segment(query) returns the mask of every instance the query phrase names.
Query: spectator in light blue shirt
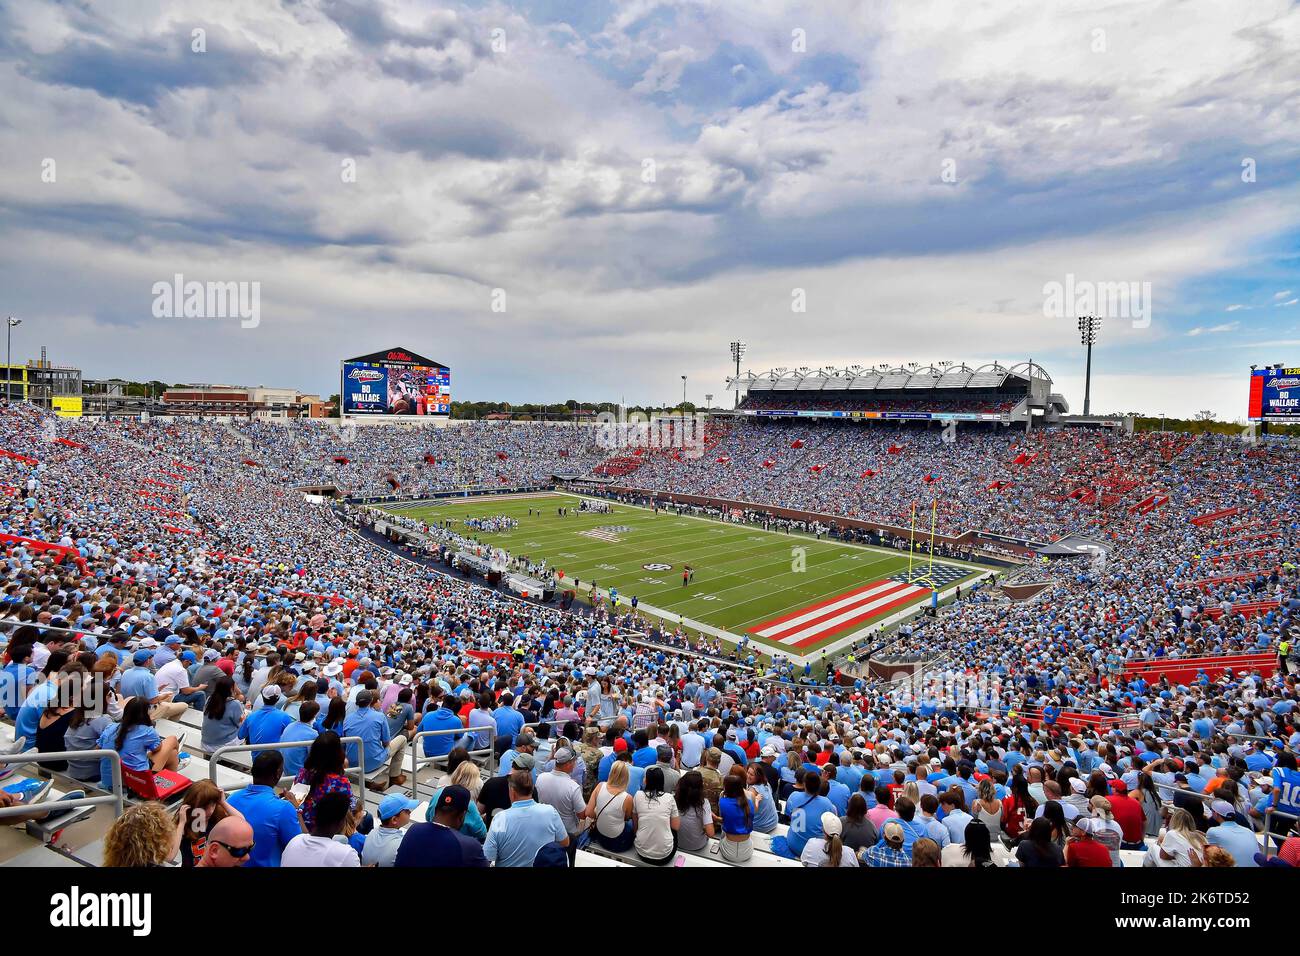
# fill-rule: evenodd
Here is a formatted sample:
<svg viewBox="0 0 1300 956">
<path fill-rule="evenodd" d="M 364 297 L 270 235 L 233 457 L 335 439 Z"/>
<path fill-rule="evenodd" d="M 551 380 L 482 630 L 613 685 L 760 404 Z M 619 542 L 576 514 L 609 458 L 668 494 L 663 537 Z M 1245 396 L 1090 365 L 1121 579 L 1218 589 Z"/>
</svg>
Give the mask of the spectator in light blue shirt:
<svg viewBox="0 0 1300 956">
<path fill-rule="evenodd" d="M 1258 866 L 1254 858 L 1256 853 L 1260 852 L 1260 845 L 1253 830 L 1237 823 L 1235 819 L 1236 811 L 1230 803 L 1222 800 L 1216 800 L 1210 805 L 1215 824 L 1206 831 L 1207 843 L 1222 848 L 1233 857 L 1236 867 L 1254 868 Z"/>
<path fill-rule="evenodd" d="M 16 718 L 23 702 L 30 690 L 39 680 L 40 672 L 29 664 L 32 652 L 32 644 L 28 641 L 24 643 L 15 638 L 8 647 L 7 652 L 11 658 L 0 673 L 0 703 L 3 707 L 5 715 L 12 719 Z"/>
<path fill-rule="evenodd" d="M 938 843 L 941 849 L 952 841 L 948 829 L 940 820 L 936 819 L 934 815 L 939 809 L 939 800 L 935 795 L 927 794 L 921 796 L 920 802 L 915 821 L 924 828 L 926 836 Z"/>
<path fill-rule="evenodd" d="M 357 696 L 357 711 L 344 721 L 342 737 L 358 737 L 363 741 L 364 755 L 358 755 L 356 744 L 345 744 L 349 766 L 362 766 L 367 775 L 380 771 L 386 763 L 388 767 L 387 779 L 377 780 L 377 789 L 384 789 L 389 785 L 402 785 L 406 780 L 401 765 L 407 739 L 403 734 L 396 737 L 390 736 L 388 721 L 377 709 L 380 697 L 367 689 Z"/>
<path fill-rule="evenodd" d="M 241 724 L 238 734 L 239 738 L 251 744 L 258 744 L 279 742 L 286 728 L 294 722 L 291 717 L 278 708 L 282 695 L 280 687 L 274 683 L 263 688 L 261 695 L 261 703 Z M 260 751 L 253 751 L 254 761 L 260 755 Z"/>
<path fill-rule="evenodd" d="M 520 754 L 535 754 L 537 745 L 536 739 L 531 730 L 527 730 L 517 736 L 514 746 L 502 754 L 498 767 L 497 776 L 503 776 L 509 774 L 513 769 L 515 757 Z"/>
<path fill-rule="evenodd" d="M 427 712 L 422 719 L 419 726 L 419 731 L 464 731 L 464 724 L 455 710 L 455 699 L 449 696 L 442 696 L 439 704 Z M 459 743 L 467 742 L 469 734 L 444 733 L 438 735 L 421 738 L 425 757 L 445 757 Z"/>
<path fill-rule="evenodd" d="M 524 715 L 513 706 L 514 699 L 512 694 L 507 691 L 500 699 L 498 707 L 492 712 L 496 728 L 497 740 L 504 738 L 509 739 L 509 743 L 512 747 L 516 737 L 523 728 L 525 721 Z"/>
<path fill-rule="evenodd" d="M 821 780 L 819 772 L 808 771 L 803 776 L 804 789 L 795 791 L 786 802 L 786 811 L 791 820 L 786 835 L 774 837 L 771 844 L 773 853 L 795 859 L 799 858 L 808 840 L 822 836 L 821 821 L 823 813 L 834 812 L 833 804 L 825 797 L 819 795 Z"/>
<path fill-rule="evenodd" d="M 231 795 L 228 799 L 229 805 L 241 813 L 254 832 L 254 847 L 245 865 L 252 867 L 278 867 L 283 850 L 293 838 L 302 833 L 297 807 L 292 800 L 277 796 L 274 789 L 283 775 L 285 767 L 280 751 L 263 751 L 253 760 L 252 771 L 253 784 Z"/>
<path fill-rule="evenodd" d="M 119 690 L 123 697 L 142 697 L 153 705 L 159 695 L 159 689 L 153 672 L 148 665 L 154 653 L 149 650 L 137 650 L 133 657 L 134 666 L 127 669 L 120 675 Z"/>
<path fill-rule="evenodd" d="M 1264 742 L 1256 740 L 1253 744 L 1252 752 L 1244 758 L 1248 769 L 1253 772 L 1271 772 L 1274 765 L 1274 758 L 1264 751 Z"/>
<path fill-rule="evenodd" d="M 564 847 L 568 847 L 569 837 L 559 814 L 552 806 L 538 803 L 533 799 L 534 783 L 531 772 L 525 770 L 511 772 L 509 787 L 511 807 L 496 814 L 493 819 L 483 849 L 484 854 L 492 865 L 504 867 L 531 867 L 540 849 L 552 843 L 557 843 Z"/>
<path fill-rule="evenodd" d="M 298 720 L 286 726 L 279 741 L 286 743 L 293 742 L 311 742 L 318 736 L 318 732 L 312 725 L 319 711 L 319 705 L 314 701 L 303 701 L 299 709 Z M 285 775 L 295 777 L 302 768 L 309 747 L 301 747 L 278 751 L 283 757 L 283 770 Z"/>
<path fill-rule="evenodd" d="M 940 801 L 943 812 L 941 822 L 948 830 L 951 843 L 964 844 L 966 825 L 974 818 L 959 805 L 954 794 L 949 791 L 940 794 Z"/>
<path fill-rule="evenodd" d="M 847 786 L 837 779 L 839 768 L 829 763 L 822 767 L 821 776 L 828 786 L 827 797 L 834 806 L 836 817 L 843 817 L 847 812 L 847 804 L 852 793 Z"/>
<path fill-rule="evenodd" d="M 468 726 L 471 733 L 470 751 L 485 750 L 492 746 L 492 739 L 496 729 L 496 722 L 493 712 L 494 697 L 490 691 L 485 691 L 480 694 L 477 707 L 468 714 Z M 492 733 L 485 732 L 490 728 Z"/>
<path fill-rule="evenodd" d="M 59 696 L 59 687 L 69 682 L 70 673 L 58 673 L 33 688 L 29 693 L 17 713 L 14 734 L 15 738 L 25 738 L 27 748 L 36 748 L 36 736 L 41 717 L 47 705 L 56 702 Z"/>
</svg>

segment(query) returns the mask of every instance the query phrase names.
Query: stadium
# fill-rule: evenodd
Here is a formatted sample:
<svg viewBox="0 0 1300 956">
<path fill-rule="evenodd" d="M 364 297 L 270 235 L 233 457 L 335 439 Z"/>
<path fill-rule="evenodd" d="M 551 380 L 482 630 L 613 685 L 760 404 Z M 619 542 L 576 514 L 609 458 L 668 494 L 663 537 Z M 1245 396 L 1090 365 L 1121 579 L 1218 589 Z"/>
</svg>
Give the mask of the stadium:
<svg viewBox="0 0 1300 956">
<path fill-rule="evenodd" d="M 870 190 L 833 159 L 852 143 L 757 129 L 790 111 L 833 127 L 867 108 L 833 83 L 838 54 L 779 74 L 810 85 L 767 91 L 756 58 L 726 47 L 722 72 L 683 38 L 640 68 L 585 65 L 578 85 L 561 65 L 652 41 L 613 15 L 598 34 L 512 6 L 510 62 L 492 61 L 489 11 L 375 4 L 271 4 L 283 21 L 233 11 L 190 81 L 107 58 L 76 69 L 42 50 L 64 48 L 42 13 L 0 14 L 15 35 L 13 84 L 94 111 L 85 85 L 183 143 L 205 142 L 187 96 L 210 97 L 221 123 L 303 137 L 295 149 L 245 150 L 231 180 L 200 158 L 186 188 L 141 185 L 123 135 L 112 188 L 63 179 L 46 230 L 76 220 L 86 233 L 60 247 L 88 270 L 122 269 L 118 282 L 56 281 L 25 258 L 38 241 L 4 240 L 17 258 L 1 418 L 0 865 L 54 912 L 52 926 L 100 925 L 76 893 L 144 888 L 162 908 L 190 890 L 187 868 L 231 869 L 229 889 L 291 886 L 281 869 L 359 870 L 409 896 L 412 868 L 479 870 L 488 894 L 530 869 L 621 870 L 608 879 L 672 890 L 693 869 L 755 889 L 753 869 L 886 869 L 1121 869 L 1084 889 L 1060 872 L 1030 891 L 1127 917 L 1113 896 L 1187 886 L 1269 893 L 1300 860 L 1300 488 L 1300 369 L 1280 360 L 1296 345 L 1254 321 L 1292 313 L 1283 254 L 1257 282 L 1212 283 L 1207 265 L 1179 284 L 1110 233 L 1104 269 L 1152 270 L 1177 308 L 1112 315 L 1110 302 L 1049 316 L 1054 278 L 1098 252 L 1089 235 L 1032 234 L 1042 219 L 1008 200 L 899 224 L 879 211 L 880 246 L 816 189 Z M 741 171 L 712 181 L 680 156 L 638 185 L 572 164 L 606 162 L 618 131 L 600 127 L 563 159 L 536 117 L 585 123 L 579 93 L 603 104 L 607 83 L 664 119 L 672 139 L 700 125 L 697 155 Z M 298 122 L 332 72 L 384 78 L 359 107 Z M 905 885 L 928 900 L 940 885 L 996 902 L 1008 884 L 924 875 Z M 1178 221 L 1153 238 L 1190 261 L 1215 229 Z M 1222 929 L 1250 925 L 1263 897 L 1206 909 Z M 285 94 L 251 99 L 262 71 L 284 70 Z M 344 147 L 364 156 L 356 182 L 333 172 Z M 494 113 L 453 99 L 479 89 L 487 70 Z M 17 199 L 0 197 L 16 230 L 37 229 Z M 87 11 L 54 17 L 70 32 L 101 22 Z M 328 186 L 278 177 L 329 166 Z M 724 108 L 700 92 L 742 84 Z M 782 203 L 808 201 L 808 234 Z M 193 279 L 207 260 L 230 288 Z M 157 271 L 163 298 L 137 302 Z M 484 171 L 517 151 L 528 164 Z M 994 189 L 1011 165 L 969 187 Z M 569 99 L 533 100 L 538 83 Z M 436 87 L 447 102 L 403 97 Z M 785 874 L 782 894 L 814 878 Z M 770 241 L 774 223 L 802 242 Z M 722 131 L 731 109 L 750 124 Z"/>
<path fill-rule="evenodd" d="M 809 866 L 836 845 L 864 866 L 891 866 L 929 839 L 945 862 L 960 855 L 977 823 L 997 865 L 1045 865 L 1085 841 L 1111 866 L 1176 866 L 1161 847 L 1177 842 L 1183 865 L 1211 848 L 1199 827 L 1236 817 L 1262 861 L 1285 860 L 1294 846 L 1291 612 L 1296 605 L 1289 492 L 1298 456 L 1292 442 L 1164 432 L 1130 434 L 1123 422 L 1076 422 L 1041 367 L 944 370 L 916 367 L 864 377 L 753 375 L 729 381 L 744 394 L 733 410 L 710 414 L 686 443 L 686 414 L 669 414 L 660 430 L 595 422 L 445 422 L 439 427 L 301 419 L 273 422 L 177 417 L 61 418 L 28 402 L 9 402 L 0 419 L 8 508 L 4 771 L 24 833 L 5 865 L 141 866 L 147 848 L 126 832 L 145 811 L 211 823 L 183 823 L 176 859 L 195 866 L 223 832 L 259 821 L 248 865 L 279 866 L 319 824 L 311 811 L 333 792 L 349 794 L 337 839 L 309 849 L 326 866 L 335 846 L 362 865 L 422 865 L 402 837 L 431 821 L 454 780 L 476 799 L 461 826 L 496 866 L 538 865 L 552 844 L 560 866 Z M 631 813 L 609 829 L 597 804 L 652 788 L 671 793 L 699 827 L 671 829 L 667 860 L 638 843 Z M 566 827 L 532 850 L 492 839 L 522 773 Z M 734 791 L 754 802 L 748 830 L 727 812 Z"/>
</svg>

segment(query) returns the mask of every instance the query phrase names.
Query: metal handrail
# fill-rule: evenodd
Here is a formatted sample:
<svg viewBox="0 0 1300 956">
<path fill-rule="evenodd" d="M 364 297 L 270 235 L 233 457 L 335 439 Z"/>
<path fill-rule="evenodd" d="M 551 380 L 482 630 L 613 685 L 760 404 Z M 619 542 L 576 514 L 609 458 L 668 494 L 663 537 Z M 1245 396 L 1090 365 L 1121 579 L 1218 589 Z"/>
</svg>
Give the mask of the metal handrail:
<svg viewBox="0 0 1300 956">
<path fill-rule="evenodd" d="M 86 635 L 98 638 L 105 638 L 119 629 L 112 629 L 100 631 L 94 631 L 85 629 L 58 627 L 46 624 L 40 624 L 32 621 L 0 620 L 0 628 L 17 629 L 29 626 L 44 632 L 53 632 L 78 635 Z"/>
<path fill-rule="evenodd" d="M 495 727 L 480 727 L 474 728 L 462 727 L 437 730 L 417 731 L 408 742 L 411 754 L 411 780 L 412 798 L 419 802 L 419 783 L 418 776 L 421 760 L 430 761 L 445 759 L 445 755 L 434 757 L 423 756 L 415 743 L 423 738 L 441 736 L 456 735 L 460 737 L 473 735 L 485 732 L 490 734 L 487 749 L 481 748 L 467 751 L 470 757 L 487 754 L 489 775 L 494 775 L 496 768 L 495 743 L 496 733 Z"/>
<path fill-rule="evenodd" d="M 51 801 L 47 804 L 22 804 L 12 807 L 0 808 L 0 818 L 31 815 L 36 807 L 47 807 L 52 810 L 64 811 L 81 807 L 94 807 L 111 804 L 115 809 L 114 818 L 121 816 L 124 811 L 124 800 L 120 753 L 114 750 L 97 749 L 80 751 L 40 752 L 27 752 L 12 754 L 0 754 L 0 765 L 14 763 L 18 764 L 54 761 L 83 760 L 92 758 L 109 760 L 112 772 L 112 788 L 109 794 L 101 796 L 90 796 L 68 800 Z"/>
<path fill-rule="evenodd" d="M 1274 816 L 1284 817 L 1293 821 L 1300 818 L 1300 814 L 1289 813 L 1270 806 L 1264 813 L 1264 851 L 1265 859 L 1269 858 L 1273 842 L 1272 837 L 1279 836 L 1285 839 L 1285 834 L 1274 834 L 1271 829 L 1271 821 Z"/>
<path fill-rule="evenodd" d="M 206 756 L 209 761 L 209 778 L 213 783 L 217 783 L 218 762 L 221 756 L 228 753 L 259 752 L 266 750 L 286 750 L 311 746 L 315 739 L 306 741 L 272 742 L 257 744 L 230 744 L 222 746 Z M 364 741 L 359 737 L 340 737 L 340 741 L 345 747 L 349 744 L 356 744 L 358 748 L 358 756 L 362 758 L 362 766 L 355 768 L 345 766 L 345 775 L 354 770 L 358 771 L 360 804 L 364 805 L 367 793 L 364 765 Z M 229 789 L 244 789 L 243 785 Z"/>
</svg>

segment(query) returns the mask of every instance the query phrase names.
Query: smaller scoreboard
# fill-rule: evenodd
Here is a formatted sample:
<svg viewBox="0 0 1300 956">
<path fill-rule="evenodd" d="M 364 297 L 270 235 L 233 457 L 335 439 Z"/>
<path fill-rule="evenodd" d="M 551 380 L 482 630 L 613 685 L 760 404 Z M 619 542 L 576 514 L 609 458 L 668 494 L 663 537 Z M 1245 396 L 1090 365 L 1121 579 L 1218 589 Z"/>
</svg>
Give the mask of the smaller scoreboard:
<svg viewBox="0 0 1300 956">
<path fill-rule="evenodd" d="M 1248 419 L 1258 421 L 1300 422 L 1300 368 L 1288 368 L 1274 366 L 1252 370 L 1249 398 Z"/>
</svg>

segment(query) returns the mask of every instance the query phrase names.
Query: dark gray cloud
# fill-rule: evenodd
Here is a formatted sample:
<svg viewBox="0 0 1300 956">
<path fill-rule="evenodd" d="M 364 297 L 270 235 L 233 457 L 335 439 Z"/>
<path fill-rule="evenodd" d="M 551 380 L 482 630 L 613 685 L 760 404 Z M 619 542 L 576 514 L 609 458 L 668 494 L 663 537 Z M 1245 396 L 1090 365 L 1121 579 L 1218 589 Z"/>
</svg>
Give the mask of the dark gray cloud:
<svg viewBox="0 0 1300 956">
<path fill-rule="evenodd" d="M 276 61 L 249 43 L 245 37 L 216 26 L 202 26 L 207 31 L 206 52 L 193 52 L 190 30 L 178 28 L 173 35 L 140 38 L 111 45 L 106 39 L 74 38 L 53 52 L 37 52 L 21 47 L 11 38 L 3 49 L 4 56 L 18 61 L 20 71 L 39 82 L 91 90 L 105 97 L 152 108 L 169 92 L 195 88 L 217 89 L 268 82 L 276 72 Z"/>
</svg>

